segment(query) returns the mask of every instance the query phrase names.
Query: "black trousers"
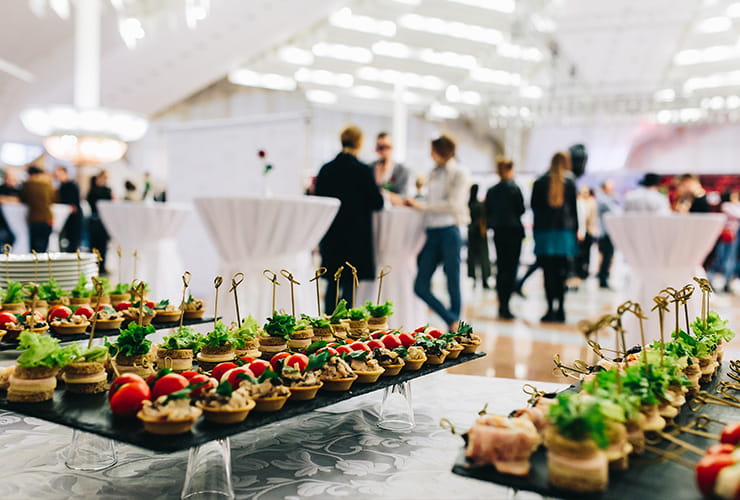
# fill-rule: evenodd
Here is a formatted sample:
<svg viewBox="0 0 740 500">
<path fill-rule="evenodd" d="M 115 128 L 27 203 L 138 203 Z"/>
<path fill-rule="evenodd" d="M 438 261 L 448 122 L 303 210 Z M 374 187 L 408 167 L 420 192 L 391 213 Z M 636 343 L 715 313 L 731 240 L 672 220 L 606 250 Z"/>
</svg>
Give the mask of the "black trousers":
<svg viewBox="0 0 740 500">
<path fill-rule="evenodd" d="M 608 235 L 604 235 L 599 238 L 598 246 L 601 256 L 601 260 L 598 273 L 600 285 L 607 286 L 614 253 L 614 247 Z"/>
<path fill-rule="evenodd" d="M 468 276 L 476 280 L 477 276 L 476 270 L 480 268 L 480 275 L 481 281 L 485 286 L 491 274 L 491 266 L 488 247 L 487 237 L 481 235 L 477 226 L 468 230 L 468 245 L 467 262 Z"/>
<path fill-rule="evenodd" d="M 563 256 L 542 256 L 537 259 L 541 263 L 544 274 L 544 283 L 549 312 L 562 311 L 564 307 L 565 285 L 568 269 L 568 259 Z"/>
<path fill-rule="evenodd" d="M 587 233 L 582 241 L 578 242 L 578 249 L 579 253 L 576 259 L 576 274 L 580 279 L 585 279 L 589 276 L 590 261 L 591 247 L 594 240 L 593 236 Z"/>
<path fill-rule="evenodd" d="M 82 234 L 82 214 L 78 211 L 69 215 L 60 233 L 60 247 L 63 252 L 69 252 L 74 253 L 80 246 Z"/>
<path fill-rule="evenodd" d="M 496 287 L 500 311 L 505 312 L 509 312 L 509 300 L 515 288 L 516 283 L 516 279 L 521 251 L 523 232 L 521 228 L 506 228 L 504 229 L 496 229 L 494 233 L 494 243 L 497 255 L 497 261 Z"/>
<path fill-rule="evenodd" d="M 29 225 L 30 246 L 31 250 L 35 250 L 37 252 L 46 252 L 48 248 L 50 233 L 51 235 L 52 227 L 48 222 L 29 222 L 28 227 Z"/>
<path fill-rule="evenodd" d="M 102 221 L 94 214 L 89 221 L 89 237 L 91 250 L 96 248 L 99 251 L 102 259 L 99 265 L 100 273 L 106 273 L 106 258 L 108 245 L 110 237 Z"/>
</svg>

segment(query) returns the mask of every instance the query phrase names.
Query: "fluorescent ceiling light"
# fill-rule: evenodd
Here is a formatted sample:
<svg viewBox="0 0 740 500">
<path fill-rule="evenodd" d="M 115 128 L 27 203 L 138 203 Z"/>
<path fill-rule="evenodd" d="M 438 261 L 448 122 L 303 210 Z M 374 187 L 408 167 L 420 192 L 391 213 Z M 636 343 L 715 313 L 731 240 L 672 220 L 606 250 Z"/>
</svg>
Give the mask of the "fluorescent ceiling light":
<svg viewBox="0 0 740 500">
<path fill-rule="evenodd" d="M 481 103 L 481 96 L 478 92 L 472 91 L 462 91 L 455 85 L 449 85 L 445 92 L 445 97 L 449 102 L 466 104 L 476 106 Z"/>
<path fill-rule="evenodd" d="M 44 152 L 43 148 L 39 145 L 33 145 L 11 142 L 7 142 L 0 146 L 0 163 L 7 165 L 20 166 L 25 165 L 39 158 Z"/>
<path fill-rule="evenodd" d="M 393 21 L 375 19 L 367 16 L 354 15 L 349 7 L 343 7 L 329 17 L 329 24 L 345 29 L 375 34 L 390 37 L 396 36 L 396 25 Z"/>
<path fill-rule="evenodd" d="M 350 46 L 342 44 L 337 44 L 322 42 L 318 42 L 311 48 L 314 55 L 318 56 L 338 59 L 367 64 L 371 62 L 373 57 L 371 51 L 363 47 L 354 46 Z"/>
<path fill-rule="evenodd" d="M 337 102 L 337 96 L 335 93 L 324 90 L 312 89 L 305 92 L 306 97 L 309 101 L 322 104 L 332 104 Z"/>
<path fill-rule="evenodd" d="M 366 99 L 378 99 L 383 96 L 383 92 L 376 87 L 361 85 L 351 89 L 350 92 L 354 96 Z"/>
<path fill-rule="evenodd" d="M 672 88 L 663 89 L 655 92 L 654 97 L 655 101 L 662 102 L 672 102 L 675 98 L 675 92 Z"/>
<path fill-rule="evenodd" d="M 695 30 L 702 33 L 716 33 L 729 30 L 732 26 L 732 22 L 730 18 L 725 16 L 718 16 L 705 19 L 698 23 Z"/>
<path fill-rule="evenodd" d="M 378 55 L 397 58 L 409 58 L 411 54 L 411 50 L 410 47 L 402 43 L 385 41 L 386 40 L 381 40 L 372 44 L 372 52 Z"/>
<path fill-rule="evenodd" d="M 448 105 L 445 105 L 435 101 L 430 106 L 428 115 L 433 118 L 448 119 L 456 119 L 459 115 L 459 111 L 453 107 Z"/>
<path fill-rule="evenodd" d="M 473 68 L 470 73 L 470 77 L 477 81 L 502 85 L 519 85 L 521 82 L 521 76 L 516 73 L 512 73 L 501 70 L 495 70 L 488 68 Z"/>
<path fill-rule="evenodd" d="M 515 4 L 514 0 L 447 0 L 454 3 L 467 5 L 490 10 L 493 10 L 505 13 L 512 13 L 515 9 Z"/>
<path fill-rule="evenodd" d="M 347 73 L 336 73 L 325 70 L 319 70 L 304 68 L 300 68 L 294 75 L 295 80 L 301 82 L 308 82 L 320 85 L 333 86 L 344 88 L 348 88 L 352 86 L 354 82 L 354 79 L 352 75 Z"/>
<path fill-rule="evenodd" d="M 272 73 L 263 74 L 245 69 L 239 69 L 229 73 L 228 78 L 231 83 L 247 86 L 264 88 L 276 90 L 285 90 L 287 91 L 296 89 L 296 82 L 292 78 Z"/>
<path fill-rule="evenodd" d="M 678 52 L 674 57 L 674 63 L 679 66 L 684 65 L 690 65 L 702 63 L 722 61 L 740 57 L 740 46 L 736 45 L 718 45 L 700 49 L 689 49 Z"/>
<path fill-rule="evenodd" d="M 542 99 L 544 92 L 541 87 L 532 85 L 521 87 L 520 92 L 521 97 L 531 99 Z"/>
<path fill-rule="evenodd" d="M 736 70 L 731 72 L 713 74 L 705 77 L 696 77 L 690 78 L 684 83 L 683 90 L 689 93 L 695 90 L 714 88 L 740 86 L 740 71 Z"/>
<path fill-rule="evenodd" d="M 314 56 L 310 51 L 296 47 L 288 46 L 289 47 L 284 47 L 279 50 L 279 56 L 282 60 L 291 64 L 306 66 L 313 64 L 314 60 Z"/>
<path fill-rule="evenodd" d="M 422 16 L 410 13 L 402 15 L 398 22 L 404 27 L 411 30 L 419 31 L 442 35 L 485 43 L 494 45 L 502 42 L 504 38 L 502 33 L 497 30 L 476 25 L 472 25 L 460 22 L 452 21 L 447 21 L 439 18 Z"/>
<path fill-rule="evenodd" d="M 542 52 L 538 49 L 534 47 L 525 47 L 507 42 L 503 42 L 497 46 L 497 53 L 503 57 L 525 60 L 536 62 L 542 60 L 543 56 Z"/>
<path fill-rule="evenodd" d="M 421 75 L 414 73 L 404 72 L 388 69 L 380 69 L 373 67 L 367 66 L 358 69 L 356 75 L 359 79 L 386 83 L 391 85 L 395 85 L 401 83 L 408 87 L 413 87 L 436 91 L 441 90 L 444 86 L 444 82 L 438 77 L 431 75 Z"/>
<path fill-rule="evenodd" d="M 434 64 L 461 68 L 470 69 L 478 66 L 478 61 L 474 56 L 447 51 L 439 52 L 428 48 L 422 50 L 419 55 L 419 57 L 422 61 Z"/>
</svg>

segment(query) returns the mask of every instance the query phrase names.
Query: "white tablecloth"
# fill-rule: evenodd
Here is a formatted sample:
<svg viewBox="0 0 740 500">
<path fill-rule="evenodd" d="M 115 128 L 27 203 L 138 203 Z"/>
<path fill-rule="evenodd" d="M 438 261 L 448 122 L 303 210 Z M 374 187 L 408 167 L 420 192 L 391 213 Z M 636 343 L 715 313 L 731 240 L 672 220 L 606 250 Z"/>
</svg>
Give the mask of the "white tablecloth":
<svg viewBox="0 0 740 500">
<path fill-rule="evenodd" d="M 390 300 L 394 303 L 394 313 L 390 320 L 390 327 L 414 328 L 427 322 L 426 305 L 414 294 L 413 287 L 417 269 L 416 258 L 424 242 L 423 214 L 413 209 L 401 207 L 390 207 L 374 214 L 373 225 L 377 269 L 378 273 L 383 266 L 388 265 L 392 267 L 392 272 L 383 282 L 381 301 Z M 362 299 L 375 301 L 377 297 L 377 281 L 370 283 L 362 282 Z"/>
<path fill-rule="evenodd" d="M 3 203 L 2 208 L 3 214 L 11 230 L 14 234 L 16 239 L 13 248 L 13 253 L 26 253 L 30 252 L 30 238 L 27 220 L 26 222 L 27 206 L 21 203 Z M 66 220 L 70 210 L 69 205 L 59 204 L 53 204 L 52 209 L 53 219 L 52 232 L 50 236 L 48 250 L 52 252 L 59 252 L 59 234 Z"/>
<path fill-rule="evenodd" d="M 462 439 L 439 427 L 440 417 L 449 418 L 460 432 L 467 430 L 486 402 L 490 412 L 506 415 L 512 410 L 525 406 L 527 397 L 521 390 L 526 381 L 442 374 L 416 379 L 411 383 L 416 422 L 415 430 L 398 433 L 380 430 L 376 426 L 382 390 L 320 410 L 234 436 L 231 440 L 233 485 L 236 498 L 265 500 L 290 498 L 313 499 L 337 498 L 358 500 L 383 498 L 404 499 L 488 499 L 511 498 L 513 491 L 491 483 L 458 476 L 450 471 L 463 443 Z M 102 472 L 73 472 L 64 467 L 64 451 L 71 439 L 72 429 L 0 410 L 0 482 L 5 498 L 41 498 L 50 500 L 72 498 L 118 499 L 123 498 L 178 499 L 187 463 L 187 453 L 157 454 L 124 444 L 118 443 L 119 465 Z M 563 385 L 534 382 L 537 388 L 547 391 L 563 389 Z M 542 498 L 536 494 L 518 493 L 517 498 Z"/>
<path fill-rule="evenodd" d="M 180 301 L 182 290 L 181 276 L 185 270 L 179 255 L 175 239 L 192 207 L 186 204 L 170 203 L 99 201 L 97 205 L 100 216 L 112 239 L 112 245 L 108 252 L 108 261 L 114 261 L 117 257 L 115 250 L 118 244 L 122 247 L 123 255 L 121 278 L 124 282 L 130 282 L 133 278 L 133 252 L 138 251 L 137 278 L 146 281 L 150 286 L 154 298 L 158 300 L 167 298 Z M 114 276 L 111 281 L 117 281 L 118 276 Z"/>
<path fill-rule="evenodd" d="M 693 281 L 694 276 L 705 276 L 702 263 L 715 244 L 724 224 L 725 216 L 721 214 L 676 214 L 663 216 L 615 214 L 606 214 L 605 223 L 609 235 L 617 250 L 621 251 L 631 268 L 632 288 L 632 298 L 640 303 L 645 311 L 650 311 L 654 305 L 653 298 L 662 289 L 669 286 L 678 289 L 689 283 L 696 285 Z M 690 302 L 691 319 L 700 312 L 701 294 L 697 288 Z M 658 335 L 656 314 L 649 315 L 647 335 L 652 340 Z M 633 320 L 629 332 L 628 344 L 638 344 L 640 340 L 639 330 Z M 674 322 L 668 321 L 671 328 Z"/>
<path fill-rule="evenodd" d="M 245 273 L 245 281 L 238 290 L 241 316 L 251 313 L 261 322 L 271 315 L 271 284 L 261 275 L 266 268 L 279 274 L 281 269 L 289 270 L 301 285 L 295 287 L 296 313 L 316 314 L 316 302 L 315 285 L 309 282 L 314 272 L 311 263 L 311 250 L 316 247 L 333 220 L 341 204 L 336 198 L 305 197 L 248 198 L 200 198 L 195 200 L 196 207 L 221 258 L 220 270 L 225 283 L 221 290 L 221 298 L 228 291 L 231 277 L 238 272 Z M 276 307 L 291 312 L 290 287 L 286 279 L 280 276 Z M 230 297 L 218 311 L 230 321 L 236 318 Z"/>
</svg>

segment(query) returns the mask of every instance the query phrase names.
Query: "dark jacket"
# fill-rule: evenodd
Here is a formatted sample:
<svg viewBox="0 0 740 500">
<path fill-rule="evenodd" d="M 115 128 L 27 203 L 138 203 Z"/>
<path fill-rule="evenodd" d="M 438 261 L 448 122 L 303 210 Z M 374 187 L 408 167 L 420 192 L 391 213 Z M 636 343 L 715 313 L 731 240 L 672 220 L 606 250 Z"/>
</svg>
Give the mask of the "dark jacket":
<svg viewBox="0 0 740 500">
<path fill-rule="evenodd" d="M 383 198 L 377 186 L 371 169 L 352 155 L 345 153 L 339 153 L 336 158 L 321 168 L 316 179 L 315 195 L 338 198 L 342 203 L 333 222 L 321 241 L 319 246 L 323 265 L 328 271 L 326 277 L 331 278 L 335 270 L 347 261 L 358 269 L 358 278 L 368 280 L 375 278 L 375 260 L 373 244 L 372 212 L 383 208 Z"/>
<path fill-rule="evenodd" d="M 87 196 L 87 200 L 90 206 L 91 210 L 93 216 L 97 217 L 98 213 L 97 202 L 100 200 L 112 200 L 112 190 L 107 186 L 99 186 L 93 185 L 90 189 Z"/>
<path fill-rule="evenodd" d="M 485 202 L 487 224 L 490 229 L 523 229 L 521 221 L 521 216 L 525 211 L 522 193 L 517 184 L 512 179 L 502 180 L 487 191 Z"/>
<path fill-rule="evenodd" d="M 577 232 L 578 228 L 576 192 L 576 186 L 574 180 L 569 176 L 565 178 L 564 199 L 564 204 L 560 207 L 550 207 L 548 199 L 548 195 L 550 176 L 546 174 L 536 180 L 533 185 L 531 201 L 531 206 L 534 216 L 533 227 L 533 231 L 559 230 L 571 230 Z"/>
</svg>

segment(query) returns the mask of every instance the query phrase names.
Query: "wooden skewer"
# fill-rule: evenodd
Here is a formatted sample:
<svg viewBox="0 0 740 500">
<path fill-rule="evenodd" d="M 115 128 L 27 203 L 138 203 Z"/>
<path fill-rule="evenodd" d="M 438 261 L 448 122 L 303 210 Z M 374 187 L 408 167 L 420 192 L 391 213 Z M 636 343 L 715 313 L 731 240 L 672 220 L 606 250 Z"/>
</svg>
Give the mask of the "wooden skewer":
<svg viewBox="0 0 740 500">
<path fill-rule="evenodd" d="M 47 269 L 49 277 L 49 279 L 53 278 L 52 267 L 51 263 L 52 265 L 51 253 L 49 252 L 47 252 Z"/>
<path fill-rule="evenodd" d="M 671 442 L 680 446 L 685 449 L 701 456 L 705 454 L 705 450 L 690 444 L 675 437 L 665 432 L 659 431 L 657 434 L 663 438 Z"/>
<path fill-rule="evenodd" d="M 274 314 L 276 311 L 276 286 L 280 286 L 280 282 L 279 284 L 276 273 L 266 268 L 263 272 L 263 276 L 267 278 L 272 284 L 272 303 L 271 314 Z"/>
<path fill-rule="evenodd" d="M 6 261 L 5 259 L 6 285 L 6 287 L 10 280 L 9 277 L 9 257 L 10 253 L 12 250 L 12 245 L 6 243 L 3 247 L 3 251 L 5 255 Z"/>
<path fill-rule="evenodd" d="M 308 280 L 315 282 L 316 288 L 317 310 L 317 317 L 321 317 L 320 291 L 319 278 L 323 276 L 327 273 L 327 269 L 324 267 L 320 267 L 315 271 L 313 279 Z"/>
<path fill-rule="evenodd" d="M 118 244 L 116 251 L 118 258 L 118 282 L 119 284 L 123 282 L 122 277 L 122 247 Z"/>
<path fill-rule="evenodd" d="M 237 326 L 241 325 L 241 321 L 237 291 L 237 287 L 244 281 L 245 274 L 241 272 L 237 272 L 232 278 L 231 282 L 232 286 L 229 291 L 233 292 L 234 296 L 235 310 L 236 308 Z"/>
<path fill-rule="evenodd" d="M 138 250 L 134 250 L 132 254 L 133 260 L 133 276 L 135 280 L 137 277 L 137 273 L 138 261 L 139 257 Z"/>
<path fill-rule="evenodd" d="M 214 316 L 214 330 L 216 324 L 218 320 L 218 308 L 219 292 L 219 288 L 223 282 L 223 278 L 219 274 L 214 280 L 215 293 Z"/>
<path fill-rule="evenodd" d="M 378 292 L 377 296 L 376 305 L 380 305 L 381 301 L 381 293 L 382 285 L 384 277 L 388 276 L 392 270 L 392 266 L 386 265 L 381 268 L 378 278 Z"/>
<path fill-rule="evenodd" d="M 38 283 L 38 265 L 39 261 L 38 256 L 36 250 L 31 250 L 33 256 L 34 262 L 34 281 Z"/>
<path fill-rule="evenodd" d="M 78 276 L 83 273 L 82 272 L 81 261 L 82 261 L 81 250 L 79 249 L 77 249 L 76 254 L 77 258 Z"/>
<path fill-rule="evenodd" d="M 293 274 L 287 270 L 283 269 L 279 272 L 290 282 L 290 289 L 292 314 L 295 318 L 296 315 L 295 308 L 294 285 L 300 285 L 300 282 L 294 279 Z"/>
<path fill-rule="evenodd" d="M 355 308 L 355 299 L 356 289 L 359 284 L 357 268 L 352 265 L 349 262 L 345 261 L 345 265 L 349 267 L 352 273 L 352 281 L 351 304 L 351 308 Z"/>
<path fill-rule="evenodd" d="M 191 278 L 191 272 L 185 271 L 186 272 L 182 275 L 183 287 L 182 299 L 180 308 L 181 312 L 179 325 L 179 329 L 182 329 L 184 320 L 184 316 L 186 300 L 187 289 L 188 289 Z"/>
<path fill-rule="evenodd" d="M 661 349 L 661 366 L 664 365 L 665 339 L 664 336 L 664 319 L 665 313 L 669 310 L 668 301 L 666 297 L 662 295 L 659 295 L 653 298 L 655 305 L 651 310 L 658 310 L 659 320 L 660 339 Z"/>
<path fill-rule="evenodd" d="M 340 279 L 344 268 L 345 267 L 340 265 L 336 272 L 334 274 L 334 278 L 336 289 L 336 291 L 335 308 L 338 303 L 339 299 Z"/>
<path fill-rule="evenodd" d="M 104 287 L 102 282 L 96 277 L 92 277 L 93 288 L 96 295 L 96 299 L 94 311 L 92 318 L 93 318 L 92 324 L 87 347 L 89 350 L 92 346 L 95 332 L 98 319 L 98 314 L 102 296 L 104 292 Z"/>
</svg>

